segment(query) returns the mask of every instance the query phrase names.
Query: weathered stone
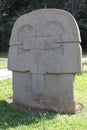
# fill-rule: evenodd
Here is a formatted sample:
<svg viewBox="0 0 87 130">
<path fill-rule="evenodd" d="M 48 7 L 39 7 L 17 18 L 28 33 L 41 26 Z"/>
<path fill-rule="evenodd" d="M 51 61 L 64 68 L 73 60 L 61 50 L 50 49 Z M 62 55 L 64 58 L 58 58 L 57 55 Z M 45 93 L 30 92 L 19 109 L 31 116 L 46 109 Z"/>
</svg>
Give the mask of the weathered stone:
<svg viewBox="0 0 87 130">
<path fill-rule="evenodd" d="M 27 105 L 32 104 L 32 97 L 31 99 L 32 93 L 32 77 L 31 73 L 27 72 L 25 73 L 13 72 L 13 97 L 14 101 L 19 103 L 22 104 L 26 104 Z"/>
<path fill-rule="evenodd" d="M 80 57 L 81 59 L 80 49 L 80 45 L 76 43 L 72 43 L 68 44 L 69 43 L 64 43 L 63 45 L 59 44 L 59 47 L 55 48 L 56 49 L 39 50 L 30 50 L 30 51 L 22 49 L 21 47 L 17 46 L 12 46 L 10 47 L 9 56 L 9 68 L 15 71 L 22 71 L 20 72 L 30 71 L 32 73 L 63 73 L 76 73 L 81 72 L 81 62 Z"/>
<path fill-rule="evenodd" d="M 79 29 L 75 20 L 71 14 L 65 11 L 56 9 L 40 9 L 42 10 L 32 11 L 32 12 L 22 16 L 17 20 L 13 28 L 11 37 L 10 41 L 10 45 L 8 63 L 8 68 L 13 71 L 13 97 L 15 102 L 23 104 L 31 107 L 45 109 L 53 110 L 59 112 L 75 112 L 74 90 L 75 74 L 81 72 L 81 48 L 79 43 L 81 42 Z"/>
</svg>

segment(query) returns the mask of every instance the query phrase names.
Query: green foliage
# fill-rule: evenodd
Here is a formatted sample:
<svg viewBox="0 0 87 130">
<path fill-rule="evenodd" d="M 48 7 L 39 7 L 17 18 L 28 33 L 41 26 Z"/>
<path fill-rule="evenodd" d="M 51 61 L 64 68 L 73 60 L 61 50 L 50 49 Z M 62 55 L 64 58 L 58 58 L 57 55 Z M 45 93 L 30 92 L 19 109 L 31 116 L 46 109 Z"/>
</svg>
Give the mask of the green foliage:
<svg viewBox="0 0 87 130">
<path fill-rule="evenodd" d="M 80 29 L 82 41 L 81 46 L 82 44 L 83 51 L 87 51 L 87 23 L 82 22 L 78 22 L 79 27 Z"/>
<path fill-rule="evenodd" d="M 0 25 L 0 51 L 8 51 L 9 44 L 8 44 L 10 36 L 12 26 L 11 23 L 6 20 L 5 22 L 3 18 L 3 21 Z"/>
<path fill-rule="evenodd" d="M 0 58 L 7 58 L 8 57 L 8 53 L 6 52 L 1 53 L 0 51 Z"/>
</svg>

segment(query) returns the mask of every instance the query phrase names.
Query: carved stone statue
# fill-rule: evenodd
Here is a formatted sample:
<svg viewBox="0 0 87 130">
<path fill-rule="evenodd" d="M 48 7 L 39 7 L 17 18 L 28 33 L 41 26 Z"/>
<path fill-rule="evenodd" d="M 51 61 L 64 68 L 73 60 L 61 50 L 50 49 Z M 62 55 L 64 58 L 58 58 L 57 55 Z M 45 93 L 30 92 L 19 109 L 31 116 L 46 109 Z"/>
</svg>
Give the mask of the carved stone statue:
<svg viewBox="0 0 87 130">
<path fill-rule="evenodd" d="M 26 105 L 35 108 L 45 109 L 49 110 L 53 110 L 57 112 L 71 112 L 71 113 L 75 112 L 76 104 L 75 106 L 74 95 L 74 90 L 75 74 L 81 72 L 81 51 L 80 42 L 81 42 L 79 29 L 75 20 L 71 14 L 65 11 L 56 9 L 40 9 L 42 10 L 33 11 L 20 17 L 16 22 L 13 28 L 10 41 L 10 45 L 8 61 L 8 68 L 13 71 L 13 98 L 14 102 Z"/>
</svg>

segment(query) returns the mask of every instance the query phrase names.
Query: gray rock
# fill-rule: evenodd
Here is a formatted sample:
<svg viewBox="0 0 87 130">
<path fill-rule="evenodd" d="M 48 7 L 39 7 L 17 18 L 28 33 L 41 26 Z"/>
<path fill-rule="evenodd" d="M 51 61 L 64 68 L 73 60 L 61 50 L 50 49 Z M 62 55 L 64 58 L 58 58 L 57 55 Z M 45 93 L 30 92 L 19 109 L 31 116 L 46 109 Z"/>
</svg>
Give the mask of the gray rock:
<svg viewBox="0 0 87 130">
<path fill-rule="evenodd" d="M 42 10 L 33 11 L 20 17 L 16 22 L 14 25 L 11 36 L 10 40 L 10 44 L 8 62 L 8 69 L 12 70 L 13 72 L 13 97 L 15 102 L 24 104 L 31 107 L 44 109 L 53 110 L 57 112 L 75 112 L 75 107 L 76 109 L 74 98 L 74 89 L 75 75 L 76 73 L 80 73 L 82 70 L 82 66 L 81 59 L 82 55 L 80 43 L 81 42 L 79 29 L 77 24 L 75 20 L 71 14 L 63 10 L 53 9 L 40 9 Z"/>
</svg>

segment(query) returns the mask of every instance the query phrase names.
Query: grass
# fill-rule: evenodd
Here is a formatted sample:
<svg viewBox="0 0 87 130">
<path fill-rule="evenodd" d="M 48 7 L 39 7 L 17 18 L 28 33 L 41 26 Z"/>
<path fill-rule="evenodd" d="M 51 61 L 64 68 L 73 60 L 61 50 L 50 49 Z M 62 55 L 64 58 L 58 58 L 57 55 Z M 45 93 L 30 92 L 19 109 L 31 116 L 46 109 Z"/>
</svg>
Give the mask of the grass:
<svg viewBox="0 0 87 130">
<path fill-rule="evenodd" d="M 84 65 L 83 67 L 83 71 L 87 71 L 87 65 Z"/>
<path fill-rule="evenodd" d="M 82 103 L 83 103 L 84 107 L 83 111 L 81 113 L 74 115 L 68 115 L 52 114 L 48 113 L 44 114 L 32 112 L 28 112 L 24 110 L 19 109 L 10 105 L 6 102 L 6 99 L 11 98 L 12 98 L 12 92 L 11 79 L 3 80 L 5 81 L 0 81 L 0 130 L 87 130 L 87 76 L 85 73 L 84 75 L 80 75 L 76 76 L 76 80 L 75 95 L 77 96 L 77 100 Z"/>
<path fill-rule="evenodd" d="M 7 61 L 0 61 L 0 69 L 6 69 L 7 67 Z"/>
<path fill-rule="evenodd" d="M 0 58 L 7 58 L 8 57 L 8 53 L 6 52 L 0 52 Z"/>
<path fill-rule="evenodd" d="M 2 69 L 6 69 L 7 67 L 7 61 L 1 61 L 0 59 L 0 71 Z M 7 58 L 8 57 L 8 53 L 7 52 L 3 52 L 1 53 L 0 54 L 0 58 Z"/>
</svg>

